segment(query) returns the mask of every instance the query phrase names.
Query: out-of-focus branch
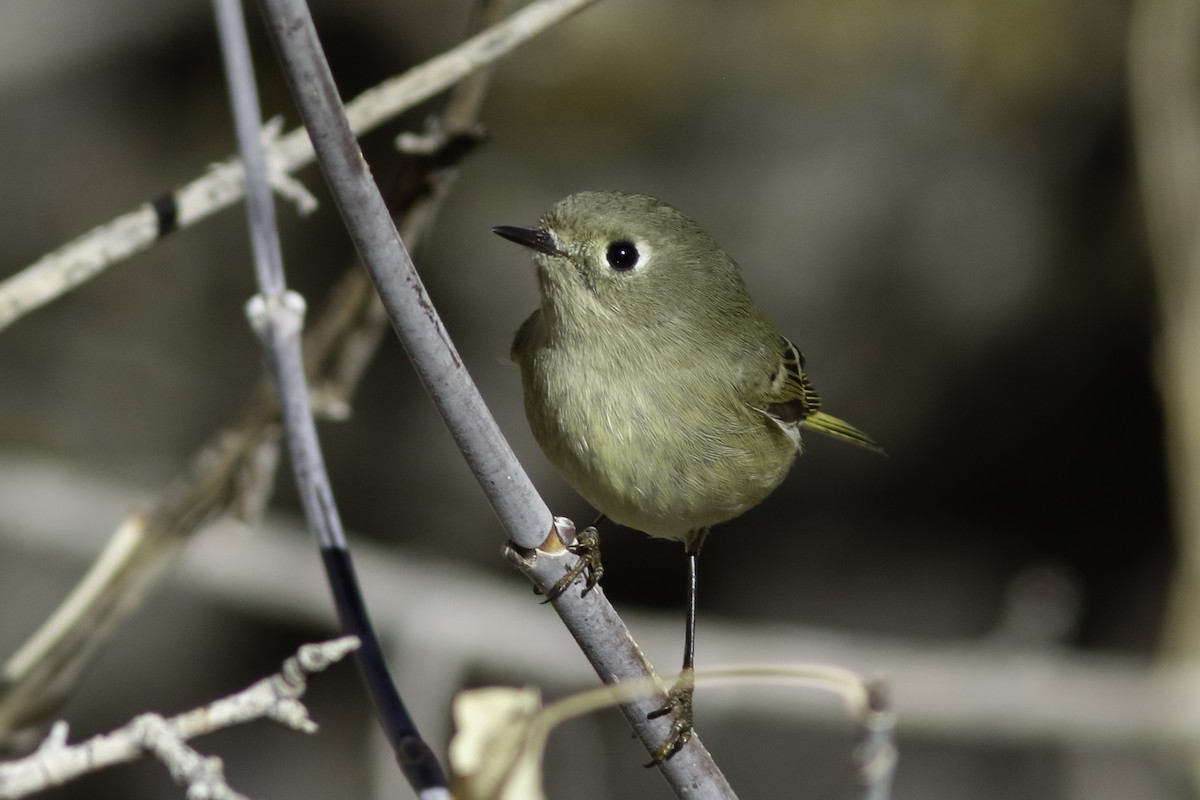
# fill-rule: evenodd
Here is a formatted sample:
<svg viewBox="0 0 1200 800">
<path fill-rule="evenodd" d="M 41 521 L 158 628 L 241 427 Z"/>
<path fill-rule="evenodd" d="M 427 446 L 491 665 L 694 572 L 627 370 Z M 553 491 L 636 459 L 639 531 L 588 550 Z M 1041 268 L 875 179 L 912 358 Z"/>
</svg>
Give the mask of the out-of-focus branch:
<svg viewBox="0 0 1200 800">
<path fill-rule="evenodd" d="M 55 710 L 126 618 L 136 611 L 201 525 L 230 510 L 242 519 L 255 519 L 274 481 L 273 466 L 280 436 L 278 400 L 266 382 L 256 391 L 244 413 L 202 447 L 186 469 L 146 511 L 134 514 L 120 524 L 106 549 L 71 594 L 21 649 L 0 667 L 0 749 L 23 749 L 37 731 L 25 729 Z M 303 347 L 306 369 L 318 412 L 338 418 L 345 415 L 351 397 L 380 340 L 387 319 L 364 271 L 354 264 L 331 290 L 324 309 L 305 333 Z M 455 164 L 418 158 L 401 183 L 406 200 L 397 208 L 403 229 L 415 245 L 424 237 L 457 170 Z M 432 123 L 448 135 L 462 133 L 472 126 L 482 79 L 475 79 L 462 92 L 468 99 L 460 102 L 457 86 L 446 109 L 458 122 Z M 310 148 L 307 135 L 301 128 L 296 134 Z"/>
<path fill-rule="evenodd" d="M 1132 108 L 1143 199 L 1157 285 L 1160 316 L 1157 367 L 1164 412 L 1172 499 L 1179 555 L 1163 642 L 1168 655 L 1200 660 L 1200 78 L 1200 5 L 1192 0 L 1141 0 L 1133 5 L 1129 54 Z"/>
<path fill-rule="evenodd" d="M 719 617 L 705 621 L 706 664 L 824 662 L 869 675 L 885 673 L 907 736 L 968 746 L 1077 749 L 1175 754 L 1200 745 L 1200 664 L 1158 664 L 1136 655 L 1089 652 L 1057 647 L 1025 647 L 984 637 L 936 642 L 831 630 L 764 619 Z M 466 680 L 480 676 L 518 676 L 557 694 L 587 687 L 586 665 L 569 639 L 545 622 L 545 609 L 530 601 L 529 590 L 488 572 L 357 538 L 349 533 L 361 563 L 361 577 L 384 638 L 418 651 Z M 335 621 L 301 525 L 295 519 L 270 516 L 252 537 L 234 520 L 217 520 L 193 546 L 173 578 L 181 589 L 195 592 L 217 607 L 266 623 L 331 627 Z M 87 528 L 97 508 L 124 508 L 138 501 L 139 490 L 65 460 L 0 453 L 0 546 L 15 558 L 54 559 L 69 567 L 90 561 L 102 543 L 100 534 Z M 702 725 L 737 720 L 769 720 L 784 726 L 821 726 L 835 719 L 825 703 L 793 702 L 775 693 L 714 688 L 705 691 Z M 651 656 L 675 657 L 678 644 L 677 616 L 630 611 L 623 616 Z M 79 500 L 77 509 L 56 508 L 48 501 L 65 493 Z M 450 694 L 425 700 L 431 708 L 445 709 Z"/>
<path fill-rule="evenodd" d="M 273 404 L 263 394 L 238 424 L 218 434 L 194 459 L 188 471 L 175 481 L 148 512 L 135 514 L 123 521 L 98 560 L 46 623 L 0 669 L 0 749 L 21 749 L 30 732 L 21 730 L 40 721 L 60 705 L 120 625 L 142 603 L 193 533 L 220 509 L 233 502 L 242 465 L 260 448 L 271 446 L 278 432 Z"/>
<path fill-rule="evenodd" d="M 318 729 L 299 699 L 305 694 L 308 675 L 325 670 L 359 647 L 353 636 L 317 644 L 304 645 L 283 663 L 282 670 L 239 692 L 203 707 L 166 719 L 156 714 L 143 714 L 116 731 L 94 737 L 77 745 L 67 745 L 68 727 L 63 721 L 55 724 L 49 736 L 34 753 L 22 759 L 0 763 L 0 800 L 13 800 L 69 782 L 85 774 L 132 761 L 150 752 L 166 765 L 177 782 L 188 785 L 188 797 L 241 798 L 225 783 L 219 760 L 206 758 L 185 744 L 189 739 L 265 717 L 302 732 L 313 733 Z"/>
<path fill-rule="evenodd" d="M 160 238 L 180 228 L 187 227 L 237 202 L 243 195 L 243 172 L 240 160 L 230 159 L 211 168 L 207 173 L 184 186 L 90 231 L 0 282 L 0 331 L 25 315 L 100 274 L 110 266 L 149 248 Z M 454 48 L 359 95 L 346 108 L 353 132 L 360 136 L 499 59 L 595 0 L 536 0 L 528 6 Z M 298 204 L 303 214 L 315 206 L 310 196 L 286 177 L 313 162 L 314 151 L 303 126 L 279 138 L 270 125 L 265 132 L 268 168 L 275 190 Z"/>
</svg>

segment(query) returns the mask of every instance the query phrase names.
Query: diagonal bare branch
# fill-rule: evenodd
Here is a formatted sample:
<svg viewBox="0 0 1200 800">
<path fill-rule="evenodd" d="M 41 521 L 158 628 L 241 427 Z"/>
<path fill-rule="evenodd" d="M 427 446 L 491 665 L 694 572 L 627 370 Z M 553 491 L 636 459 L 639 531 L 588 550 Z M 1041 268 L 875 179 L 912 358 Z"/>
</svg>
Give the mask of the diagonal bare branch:
<svg viewBox="0 0 1200 800">
<path fill-rule="evenodd" d="M 34 310 L 99 275 L 109 267 L 149 248 L 160 238 L 180 228 L 190 226 L 239 201 L 244 194 L 241 160 L 231 157 L 184 186 L 96 228 L 0 282 L 0 331 Z M 353 131 L 360 136 L 504 56 L 596 0 L 538 0 L 450 50 L 359 95 L 346 107 Z M 268 165 L 276 191 L 290 198 L 305 198 L 286 177 L 313 162 L 314 151 L 303 126 L 277 138 L 270 125 L 265 132 Z M 302 212 L 312 207 L 306 202 L 298 203 Z"/>
</svg>

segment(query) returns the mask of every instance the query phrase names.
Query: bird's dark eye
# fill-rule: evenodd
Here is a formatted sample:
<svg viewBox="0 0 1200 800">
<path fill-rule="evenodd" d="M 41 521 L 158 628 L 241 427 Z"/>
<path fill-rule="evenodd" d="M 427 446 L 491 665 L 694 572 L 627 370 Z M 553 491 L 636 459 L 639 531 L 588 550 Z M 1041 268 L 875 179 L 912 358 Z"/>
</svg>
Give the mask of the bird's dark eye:
<svg viewBox="0 0 1200 800">
<path fill-rule="evenodd" d="M 629 242 L 621 241 L 612 243 L 606 251 L 606 258 L 609 265 L 614 269 L 621 271 L 626 271 L 636 266 L 640 256 L 635 246 Z"/>
</svg>

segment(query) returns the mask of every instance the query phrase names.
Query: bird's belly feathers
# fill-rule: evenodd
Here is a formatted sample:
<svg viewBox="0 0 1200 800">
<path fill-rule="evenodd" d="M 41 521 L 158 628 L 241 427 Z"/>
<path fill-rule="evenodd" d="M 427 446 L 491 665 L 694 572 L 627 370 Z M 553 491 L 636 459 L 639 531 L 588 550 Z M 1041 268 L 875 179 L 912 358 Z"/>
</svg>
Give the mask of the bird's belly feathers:
<svg viewBox="0 0 1200 800">
<path fill-rule="evenodd" d="M 798 453 L 797 443 L 766 418 L 733 397 L 714 392 L 708 400 L 683 391 L 656 373 L 601 380 L 557 363 L 554 354 L 544 351 L 522 363 L 527 416 L 536 439 L 549 459 L 573 488 L 611 520 L 655 536 L 684 539 L 689 532 L 732 519 L 763 500 L 784 478 Z M 543 402 L 530 402 L 533 396 L 544 398 Z"/>
</svg>

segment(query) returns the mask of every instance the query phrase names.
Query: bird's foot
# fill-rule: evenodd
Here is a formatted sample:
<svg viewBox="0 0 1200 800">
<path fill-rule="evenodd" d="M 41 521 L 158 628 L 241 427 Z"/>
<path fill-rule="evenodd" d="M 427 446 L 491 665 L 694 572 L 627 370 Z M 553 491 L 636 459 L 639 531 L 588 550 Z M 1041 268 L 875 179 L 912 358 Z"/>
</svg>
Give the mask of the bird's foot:
<svg viewBox="0 0 1200 800">
<path fill-rule="evenodd" d="M 563 594 L 568 587 L 583 574 L 585 583 L 583 595 L 592 590 L 603 576 L 604 570 L 601 559 L 598 532 L 595 526 L 590 526 L 577 534 L 574 543 L 565 548 L 579 559 L 555 584 L 547 594 L 544 603 L 553 601 Z"/>
<path fill-rule="evenodd" d="M 648 719 L 656 719 L 670 714 L 673 718 L 671 726 L 663 743 L 655 750 L 652 760 L 644 766 L 651 767 L 661 763 L 672 757 L 682 749 L 692 737 L 693 729 L 694 670 L 686 668 L 668 694 L 667 704 L 647 715 Z"/>
</svg>

